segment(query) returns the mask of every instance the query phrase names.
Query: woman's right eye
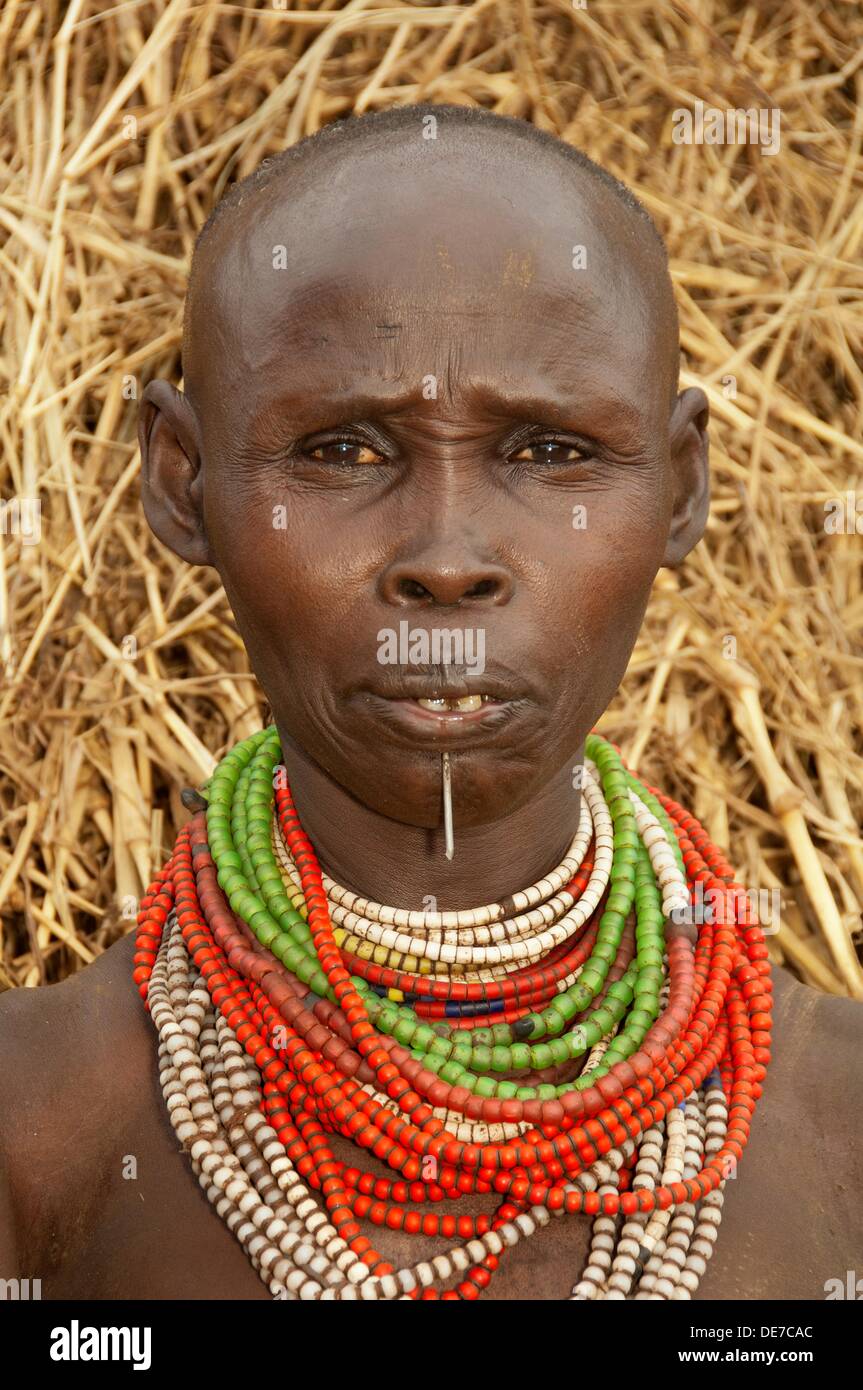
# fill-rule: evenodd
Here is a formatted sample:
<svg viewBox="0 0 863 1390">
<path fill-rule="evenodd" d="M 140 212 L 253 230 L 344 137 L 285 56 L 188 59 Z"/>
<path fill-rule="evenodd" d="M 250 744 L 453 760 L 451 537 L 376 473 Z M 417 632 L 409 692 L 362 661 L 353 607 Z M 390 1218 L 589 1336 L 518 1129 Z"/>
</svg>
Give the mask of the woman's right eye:
<svg viewBox="0 0 863 1390">
<path fill-rule="evenodd" d="M 380 462 L 382 457 L 368 446 L 350 439 L 336 439 L 318 444 L 306 450 L 307 456 L 317 461 L 336 464 L 358 465 Z"/>
</svg>

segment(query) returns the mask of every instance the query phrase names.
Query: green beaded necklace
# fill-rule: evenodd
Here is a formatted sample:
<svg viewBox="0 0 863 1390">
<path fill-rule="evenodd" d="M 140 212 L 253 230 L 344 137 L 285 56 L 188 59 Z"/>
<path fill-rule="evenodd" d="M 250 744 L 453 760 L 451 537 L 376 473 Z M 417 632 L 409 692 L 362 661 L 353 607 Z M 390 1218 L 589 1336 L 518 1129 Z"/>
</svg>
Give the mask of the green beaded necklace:
<svg viewBox="0 0 863 1390">
<path fill-rule="evenodd" d="M 592 950 L 576 981 L 544 1008 L 516 1024 L 499 1023 L 465 1032 L 442 1022 L 428 1025 L 408 1006 L 378 997 L 363 978 L 351 977 L 375 1029 L 410 1050 L 413 1057 L 442 1080 L 482 1097 L 544 1101 L 594 1085 L 616 1063 L 634 1055 L 660 1011 L 665 927 L 661 894 L 647 851 L 638 832 L 629 794 L 631 788 L 660 822 L 683 873 L 683 861 L 672 826 L 658 800 L 623 766 L 617 751 L 595 733 L 587 738 L 584 751 L 596 766 L 613 826 L 614 847 L 609 889 Z M 235 746 L 224 758 L 207 784 L 207 833 L 220 885 L 232 907 L 265 946 L 316 995 L 336 1001 L 317 959 L 305 912 L 290 900 L 272 848 L 275 774 L 281 755 L 278 732 L 272 725 Z M 584 1054 L 618 1027 L 599 1064 L 587 1075 L 559 1085 L 528 1086 L 490 1074 L 545 1069 L 566 1064 Z M 602 1003 L 574 1028 L 566 1029 L 600 995 L 634 907 L 636 955 L 622 977 L 608 987 Z"/>
</svg>

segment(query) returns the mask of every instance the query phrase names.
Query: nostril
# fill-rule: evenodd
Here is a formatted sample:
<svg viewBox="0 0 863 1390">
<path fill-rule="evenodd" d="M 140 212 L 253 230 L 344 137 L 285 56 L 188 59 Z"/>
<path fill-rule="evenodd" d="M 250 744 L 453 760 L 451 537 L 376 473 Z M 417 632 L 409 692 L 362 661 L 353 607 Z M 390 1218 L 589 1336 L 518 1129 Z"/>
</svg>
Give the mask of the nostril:
<svg viewBox="0 0 863 1390">
<path fill-rule="evenodd" d="M 400 584 L 401 595 L 407 599 L 428 599 L 432 597 L 430 591 L 418 581 L 410 578 L 403 578 Z"/>
<path fill-rule="evenodd" d="M 496 591 L 498 586 L 496 580 L 487 578 L 478 582 L 470 589 L 466 591 L 465 598 L 482 598 L 493 595 Z"/>
</svg>

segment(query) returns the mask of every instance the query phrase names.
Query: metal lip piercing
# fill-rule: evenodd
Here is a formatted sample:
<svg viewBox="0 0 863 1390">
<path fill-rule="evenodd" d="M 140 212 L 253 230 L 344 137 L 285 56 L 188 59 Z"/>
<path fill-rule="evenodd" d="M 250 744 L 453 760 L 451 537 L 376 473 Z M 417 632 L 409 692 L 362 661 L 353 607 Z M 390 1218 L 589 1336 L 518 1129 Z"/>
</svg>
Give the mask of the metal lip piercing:
<svg viewBox="0 0 863 1390">
<path fill-rule="evenodd" d="M 450 755 L 445 751 L 442 755 L 442 781 L 445 853 L 446 859 L 452 861 L 454 854 L 453 814 L 452 809 L 452 781 Z"/>
</svg>

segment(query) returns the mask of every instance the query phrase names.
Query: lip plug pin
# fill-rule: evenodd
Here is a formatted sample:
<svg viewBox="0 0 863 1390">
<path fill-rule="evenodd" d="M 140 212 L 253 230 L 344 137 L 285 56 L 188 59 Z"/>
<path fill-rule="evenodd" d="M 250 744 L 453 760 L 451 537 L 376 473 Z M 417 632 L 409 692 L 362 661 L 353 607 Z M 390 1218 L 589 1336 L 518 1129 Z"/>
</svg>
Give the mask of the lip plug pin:
<svg viewBox="0 0 863 1390">
<path fill-rule="evenodd" d="M 452 814 L 452 784 L 449 752 L 443 752 L 442 757 L 442 778 L 445 848 L 445 857 L 449 860 L 453 860 L 454 850 L 453 819 Z"/>
</svg>

